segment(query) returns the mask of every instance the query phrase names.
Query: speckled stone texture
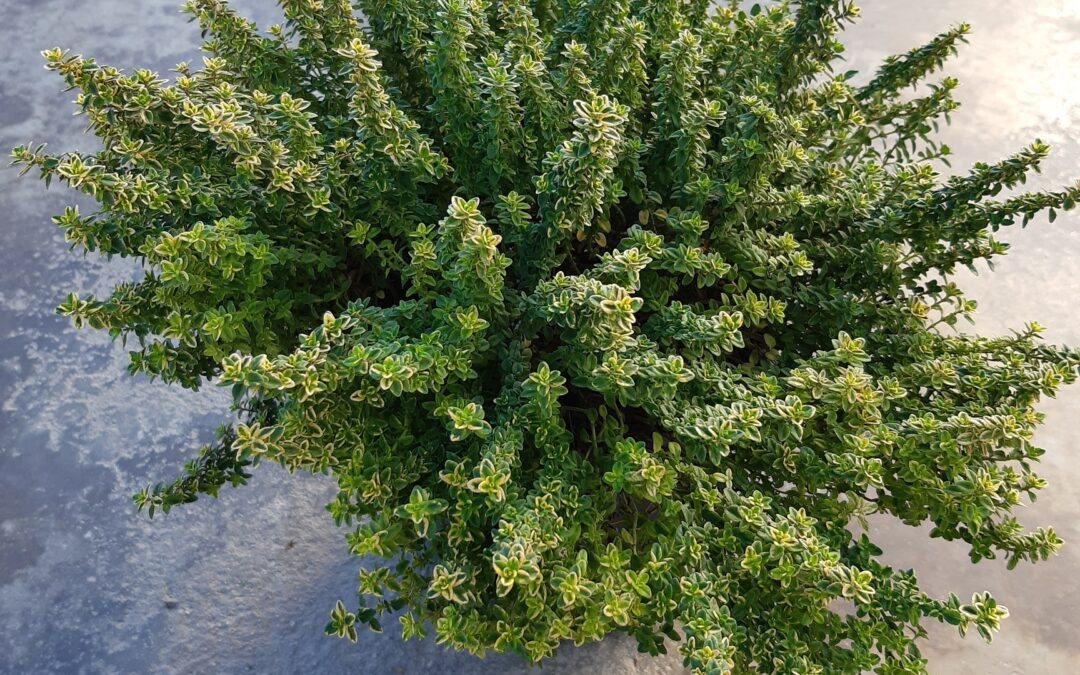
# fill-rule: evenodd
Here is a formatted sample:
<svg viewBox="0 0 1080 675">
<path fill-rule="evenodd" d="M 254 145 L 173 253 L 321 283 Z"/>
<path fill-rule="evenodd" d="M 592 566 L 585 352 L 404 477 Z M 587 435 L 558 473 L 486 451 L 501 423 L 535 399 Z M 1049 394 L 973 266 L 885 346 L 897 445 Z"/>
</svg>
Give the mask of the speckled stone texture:
<svg viewBox="0 0 1080 675">
<path fill-rule="evenodd" d="M 137 272 L 131 265 L 71 255 L 49 218 L 73 200 L 72 194 L 0 170 L 0 673 L 526 673 L 531 668 L 513 656 L 479 660 L 444 650 L 432 641 L 402 644 L 392 627 L 383 635 L 363 634 L 358 646 L 321 635 L 333 601 L 353 596 L 358 560 L 347 555 L 342 535 L 322 509 L 335 489 L 330 480 L 261 467 L 251 485 L 150 521 L 134 512 L 129 495 L 148 482 L 171 477 L 228 409 L 220 391 L 187 392 L 125 375 L 125 350 L 100 332 L 73 330 L 51 310 L 69 290 L 101 292 Z M 1001 158 L 1039 136 L 1056 148 L 1036 186 L 1058 185 L 1080 176 L 1080 1 L 1073 0 L 862 0 L 864 20 L 848 34 L 850 67 L 865 71 L 886 55 L 920 44 L 948 24 L 966 19 L 974 25 L 973 41 L 950 70 L 961 78 L 963 107 L 943 136 L 956 152 L 954 166 Z M 930 592 L 992 590 L 1013 612 L 992 647 L 935 626 L 927 649 L 932 672 L 955 675 L 1071 673 L 1080 669 L 1080 632 L 1075 614 L 1080 604 L 1080 466 L 1076 460 L 1080 386 L 1043 405 L 1048 420 L 1037 439 L 1047 450 L 1043 472 L 1052 485 L 1020 517 L 1027 524 L 1053 524 L 1068 542 L 1060 557 L 1010 572 L 993 560 L 972 568 L 962 547 L 927 539 L 925 531 L 876 520 L 872 525 L 893 564 L 915 569 Z M 181 0 L 0 0 L 0 147 L 47 139 L 54 150 L 93 149 L 57 77 L 42 70 L 38 50 L 59 45 L 121 67 L 149 66 L 165 73 L 178 61 L 197 58 L 198 30 L 176 11 Z M 1080 314 L 1072 310 L 1080 288 L 1080 219 L 1075 211 L 1050 224 L 1044 219 L 1005 235 L 1014 247 L 992 275 L 966 276 L 961 282 L 981 303 L 977 330 L 997 335 L 1037 318 L 1053 340 L 1080 345 Z M 653 659 L 637 654 L 631 642 L 615 638 L 583 648 L 565 647 L 542 671 L 548 673 L 683 673 L 677 658 Z M 238 0 L 233 4 L 266 25 L 277 17 L 273 0 Z"/>
</svg>

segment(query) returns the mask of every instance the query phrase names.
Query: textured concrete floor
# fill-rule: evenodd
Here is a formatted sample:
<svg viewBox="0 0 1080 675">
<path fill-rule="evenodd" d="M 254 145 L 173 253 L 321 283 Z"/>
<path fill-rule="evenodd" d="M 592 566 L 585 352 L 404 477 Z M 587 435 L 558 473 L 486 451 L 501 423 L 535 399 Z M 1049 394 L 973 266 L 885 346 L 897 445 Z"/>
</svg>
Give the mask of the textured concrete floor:
<svg viewBox="0 0 1080 675">
<path fill-rule="evenodd" d="M 394 634 L 365 635 L 358 647 L 322 636 L 322 626 L 333 600 L 353 594 L 356 565 L 322 507 L 334 489 L 328 481 L 264 467 L 251 485 L 151 522 L 133 512 L 128 495 L 147 482 L 171 476 L 225 409 L 224 398 L 211 390 L 197 395 L 126 376 L 124 351 L 98 332 L 75 331 L 50 311 L 68 290 L 102 291 L 133 272 L 125 265 L 65 255 L 61 236 L 48 222 L 72 197 L 0 170 L 0 673 L 518 673 L 529 669 L 515 658 L 475 659 L 447 652 L 430 642 L 401 644 Z M 865 19 L 848 36 L 852 67 L 866 70 L 882 57 L 922 42 L 952 22 L 970 20 L 976 34 L 951 71 L 960 77 L 963 106 L 945 137 L 956 151 L 956 167 L 1001 157 L 1039 136 L 1057 149 L 1037 185 L 1050 187 L 1080 176 L 1080 1 L 1074 0 L 862 0 Z M 1052 484 L 1022 518 L 1028 524 L 1053 524 L 1070 545 L 1049 562 L 1007 573 L 999 563 L 970 567 L 962 548 L 926 539 L 925 532 L 875 523 L 891 561 L 915 568 L 931 592 L 992 590 L 1014 613 L 992 646 L 936 629 L 927 648 L 933 672 L 955 675 L 1069 673 L 1080 670 L 1080 633 L 1074 616 L 1080 600 L 1080 467 L 1075 459 L 1080 386 L 1043 405 L 1048 421 L 1037 439 L 1048 449 L 1043 472 Z M 147 66 L 165 71 L 176 62 L 193 57 L 198 32 L 175 11 L 180 0 L 0 0 L 0 147 L 48 139 L 54 149 L 92 149 L 56 77 L 42 70 L 38 50 L 59 44 L 124 68 Z M 1080 316 L 1072 311 L 1080 284 L 1080 220 L 1075 213 L 1007 234 L 1014 247 L 993 273 L 963 280 L 982 305 L 977 329 L 998 334 L 1033 318 L 1043 322 L 1054 340 L 1080 345 Z M 640 658 L 628 642 L 614 639 L 582 649 L 565 648 L 545 670 L 550 673 L 681 673 L 678 661 Z M 272 0 L 245 0 L 233 3 L 264 23 L 275 15 Z"/>
</svg>

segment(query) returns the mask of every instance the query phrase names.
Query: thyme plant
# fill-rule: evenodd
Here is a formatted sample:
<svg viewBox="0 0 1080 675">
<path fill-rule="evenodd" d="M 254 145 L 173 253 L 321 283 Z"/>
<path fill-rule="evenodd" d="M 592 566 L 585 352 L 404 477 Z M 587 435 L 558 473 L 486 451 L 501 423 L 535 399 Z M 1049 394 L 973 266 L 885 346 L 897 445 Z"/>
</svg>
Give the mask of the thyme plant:
<svg viewBox="0 0 1080 675">
<path fill-rule="evenodd" d="M 566 640 L 581 644 L 620 630 L 657 655 L 671 636 L 694 673 L 920 673 L 927 666 L 917 647 L 927 619 L 990 636 L 1007 612 L 989 596 L 930 598 L 910 571 L 892 569 L 858 522 L 873 512 L 932 527 L 929 536 L 966 543 L 972 559 L 1043 560 L 1062 544 L 1051 528 L 1025 531 L 1011 511 L 1039 491 L 1036 402 L 1076 378 L 1080 352 L 1043 343 L 1037 323 L 995 339 L 955 331 L 976 307 L 951 280 L 957 270 L 1005 253 L 998 229 L 1074 206 L 1080 191 L 1015 192 L 1049 151 L 1039 141 L 1004 160 L 944 179 L 935 168 L 950 155 L 933 133 L 955 108 L 955 79 L 933 76 L 969 31 L 963 24 L 884 64 L 864 85 L 839 70 L 839 30 L 859 14 L 849 0 L 810 0 L 754 5 L 681 0 L 279 0 L 286 20 L 263 33 L 220 0 L 190 0 L 185 6 L 207 36 L 202 66 L 179 65 L 171 81 L 145 69 L 128 74 L 58 49 L 43 52 L 49 68 L 64 78 L 103 149 L 50 155 L 41 145 L 14 149 L 14 162 L 96 198 L 96 214 L 70 208 L 54 219 L 74 248 L 139 260 L 146 274 L 103 297 L 68 296 L 59 312 L 132 343 L 130 370 L 193 389 L 208 381 L 232 388 L 236 418 L 173 482 L 148 487 L 134 501 L 151 514 L 246 481 L 260 460 L 334 477 L 341 489 L 328 508 L 353 553 L 386 561 L 359 573 L 359 598 L 334 607 L 327 631 L 353 640 L 391 613 L 408 639 L 433 631 L 439 642 L 470 652 L 511 651 L 540 662 Z"/>
</svg>

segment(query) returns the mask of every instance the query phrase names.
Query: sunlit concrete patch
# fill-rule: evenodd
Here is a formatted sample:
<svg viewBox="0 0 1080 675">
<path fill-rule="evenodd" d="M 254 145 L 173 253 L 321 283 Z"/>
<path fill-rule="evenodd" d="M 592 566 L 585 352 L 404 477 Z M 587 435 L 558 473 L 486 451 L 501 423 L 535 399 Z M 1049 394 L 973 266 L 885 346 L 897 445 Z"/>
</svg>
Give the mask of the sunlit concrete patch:
<svg viewBox="0 0 1080 675">
<path fill-rule="evenodd" d="M 445 650 L 431 641 L 402 644 L 391 621 L 382 635 L 364 634 L 357 646 L 321 635 L 332 602 L 353 596 L 359 560 L 346 553 L 343 537 L 322 508 L 335 490 L 326 476 L 289 475 L 277 467 L 261 467 L 251 485 L 150 521 L 134 512 L 129 496 L 144 484 L 172 476 L 219 421 L 227 406 L 221 391 L 188 392 L 125 375 L 125 349 L 98 332 L 73 330 L 51 311 L 67 291 L 101 292 L 139 272 L 133 265 L 71 255 L 49 219 L 74 197 L 0 171 L 0 490 L 0 673 L 519 673 L 534 672 L 514 656 L 477 659 Z M 1057 148 L 1035 187 L 1057 185 L 1080 175 L 1080 4 L 1069 0 L 908 0 L 862 0 L 864 19 L 848 36 L 850 66 L 866 71 L 887 54 L 904 51 L 958 20 L 973 23 L 972 43 L 949 71 L 960 78 L 963 106 L 944 136 L 956 151 L 954 167 L 1003 157 L 1039 136 Z M 1047 449 L 1043 472 L 1052 485 L 1020 518 L 1028 525 L 1053 524 L 1070 544 L 1052 561 L 1007 572 L 996 560 L 972 568 L 962 547 L 927 539 L 926 531 L 875 521 L 873 527 L 893 565 L 915 568 L 928 591 L 938 594 L 992 590 L 1013 612 L 993 646 L 936 626 L 926 647 L 933 672 L 953 675 L 1074 672 L 1080 641 L 1072 611 L 1080 605 L 1080 495 L 1080 463 L 1075 462 L 1080 386 L 1045 404 L 1048 421 L 1036 441 Z M 197 29 L 176 12 L 181 0 L 0 0 L 6 22 L 0 26 L 0 146 L 47 140 L 54 149 L 92 149 L 58 77 L 43 70 L 38 50 L 59 45 L 121 67 L 150 66 L 163 74 L 178 61 L 196 59 Z M 1072 309 L 1080 287 L 1080 220 L 1068 213 L 1051 225 L 1043 219 L 1006 234 L 1014 249 L 991 273 L 962 280 L 982 305 L 977 330 L 999 335 L 1034 318 L 1048 326 L 1051 339 L 1080 344 L 1080 318 Z M 615 638 L 582 649 L 563 648 L 544 673 L 680 673 L 678 657 L 655 660 L 637 653 L 630 640 Z M 272 0 L 239 0 L 232 4 L 265 26 L 279 19 Z"/>
</svg>

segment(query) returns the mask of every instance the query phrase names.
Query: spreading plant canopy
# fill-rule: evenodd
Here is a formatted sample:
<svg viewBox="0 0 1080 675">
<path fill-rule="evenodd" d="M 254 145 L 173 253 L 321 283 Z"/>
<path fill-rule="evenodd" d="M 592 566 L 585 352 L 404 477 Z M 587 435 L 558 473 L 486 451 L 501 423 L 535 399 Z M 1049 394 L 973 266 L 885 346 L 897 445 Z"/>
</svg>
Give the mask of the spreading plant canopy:
<svg viewBox="0 0 1080 675">
<path fill-rule="evenodd" d="M 207 35 L 202 66 L 179 65 L 170 81 L 146 69 L 128 74 L 58 49 L 45 52 L 46 64 L 71 86 L 101 151 L 52 154 L 33 144 L 15 149 L 14 162 L 96 198 L 96 213 L 70 208 L 55 219 L 74 248 L 138 260 L 146 274 L 102 297 L 70 295 L 59 311 L 132 344 L 130 369 L 193 389 L 208 382 L 232 387 L 235 417 L 174 482 L 148 487 L 135 500 L 151 514 L 246 481 L 259 461 L 332 476 L 341 489 L 328 508 L 353 553 L 383 560 L 359 572 L 359 598 L 334 607 L 328 631 L 352 639 L 393 613 L 406 639 L 425 636 L 468 652 L 512 651 L 539 662 L 566 640 L 582 644 L 622 630 L 655 655 L 670 635 L 695 673 L 919 673 L 926 667 L 917 645 L 928 619 L 990 636 L 1007 612 L 989 596 L 931 598 L 910 571 L 892 569 L 859 521 L 879 513 L 969 546 L 971 559 L 1043 560 L 1062 544 L 1052 529 L 1024 530 L 1012 512 L 1046 483 L 1034 473 L 1038 400 L 1075 379 L 1080 353 L 1041 342 L 1036 323 L 992 339 L 956 330 L 976 307 L 953 282 L 956 271 L 1005 253 L 998 229 L 1074 206 L 1080 190 L 1017 192 L 1049 150 L 1038 141 L 1009 158 L 942 177 L 949 151 L 933 134 L 955 108 L 955 79 L 934 75 L 969 31 L 960 24 L 866 76 L 843 71 L 839 30 L 859 13 L 848 0 L 809 0 L 752 6 L 704 0 L 360 0 L 280 0 L 286 22 L 263 33 L 220 0 L 189 0 L 186 8 Z"/>
</svg>

